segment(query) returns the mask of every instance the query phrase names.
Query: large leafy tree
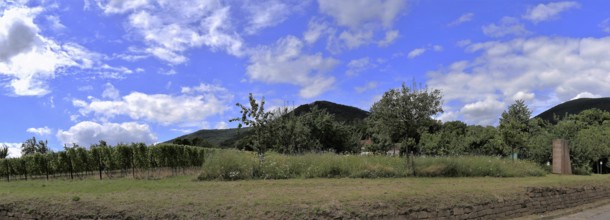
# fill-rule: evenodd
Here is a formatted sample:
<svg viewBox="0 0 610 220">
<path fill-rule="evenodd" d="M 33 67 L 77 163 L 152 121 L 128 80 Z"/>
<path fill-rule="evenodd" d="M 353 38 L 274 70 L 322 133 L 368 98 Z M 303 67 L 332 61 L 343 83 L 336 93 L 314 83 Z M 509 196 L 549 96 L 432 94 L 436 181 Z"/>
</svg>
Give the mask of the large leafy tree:
<svg viewBox="0 0 610 220">
<path fill-rule="evenodd" d="M 379 133 L 387 135 L 394 142 L 410 143 L 409 145 L 418 144 L 422 133 L 434 122 L 431 117 L 436 114 L 443 112 L 441 99 L 442 99 L 441 91 L 436 89 L 430 90 L 426 87 L 422 88 L 415 85 L 408 87 L 403 83 L 401 88 L 389 90 L 383 94 L 382 98 L 371 107 L 371 112 L 370 121 L 374 133 Z"/>
<path fill-rule="evenodd" d="M 508 110 L 503 112 L 500 119 L 500 124 L 499 129 L 502 135 L 502 137 L 506 145 L 507 145 L 511 148 L 511 152 L 514 153 L 519 150 L 524 151 L 528 139 L 529 125 L 529 120 L 531 116 L 531 112 L 523 100 L 516 100 L 515 103 L 509 106 Z"/>
</svg>

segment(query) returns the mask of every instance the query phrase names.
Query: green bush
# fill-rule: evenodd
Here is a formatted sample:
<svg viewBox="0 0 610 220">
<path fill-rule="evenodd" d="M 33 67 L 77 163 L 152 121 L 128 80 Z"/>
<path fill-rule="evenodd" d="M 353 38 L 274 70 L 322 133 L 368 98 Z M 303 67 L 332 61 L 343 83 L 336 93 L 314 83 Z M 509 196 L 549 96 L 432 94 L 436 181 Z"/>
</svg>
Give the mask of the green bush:
<svg viewBox="0 0 610 220">
<path fill-rule="evenodd" d="M 287 155 L 275 153 L 267 153 L 264 162 L 260 163 L 256 154 L 251 152 L 222 150 L 208 155 L 202 169 L 199 180 L 228 180 L 251 179 L 278 179 L 301 178 L 379 178 L 408 177 L 412 171 L 405 158 L 380 156 L 337 155 L 332 153 L 295 155 Z M 546 174 L 543 168 L 530 161 L 500 159 L 495 157 L 472 157 L 421 157 L 415 159 L 415 172 L 416 176 L 437 177 L 470 177 L 481 176 L 504 177 L 541 176 Z"/>
<path fill-rule="evenodd" d="M 204 163 L 202 173 L 197 177 L 201 180 L 210 180 L 214 179 L 223 180 L 231 180 L 252 179 L 255 175 L 256 170 L 258 170 L 258 160 L 255 153 L 231 150 L 216 151 L 213 156 L 209 156 Z"/>
<path fill-rule="evenodd" d="M 474 177 L 479 176 L 502 177 L 542 176 L 547 173 L 544 169 L 535 163 L 530 161 L 503 159 L 495 157 L 481 156 L 465 156 L 463 157 L 421 157 L 415 159 L 415 174 L 418 176 L 437 177 L 435 176 L 452 177 Z"/>
<path fill-rule="evenodd" d="M 579 167 L 574 167 L 573 172 L 574 175 L 590 175 L 594 172 L 592 172 L 592 168 L 589 166 L 577 166 Z"/>
</svg>

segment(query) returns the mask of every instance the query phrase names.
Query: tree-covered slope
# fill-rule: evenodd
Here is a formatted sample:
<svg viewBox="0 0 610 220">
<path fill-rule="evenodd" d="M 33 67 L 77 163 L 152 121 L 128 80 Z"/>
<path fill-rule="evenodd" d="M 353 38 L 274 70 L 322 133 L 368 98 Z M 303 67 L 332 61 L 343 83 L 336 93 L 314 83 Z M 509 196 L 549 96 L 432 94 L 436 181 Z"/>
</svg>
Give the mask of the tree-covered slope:
<svg viewBox="0 0 610 220">
<path fill-rule="evenodd" d="M 594 108 L 610 112 L 610 98 L 582 98 L 568 101 L 553 107 L 535 117 L 554 123 L 558 122 L 554 119 L 554 115 L 559 116 L 557 117 L 562 118 L 567 114 L 571 115 L 580 113 L 585 110 Z"/>
<path fill-rule="evenodd" d="M 250 133 L 248 128 L 242 128 L 238 136 L 238 129 L 234 128 L 229 129 L 204 129 L 169 140 L 165 143 L 172 143 L 177 140 L 179 144 L 205 145 L 202 141 L 208 142 L 217 147 L 231 147 L 236 141 Z M 360 121 L 368 117 L 369 112 L 360 109 L 355 107 L 339 104 L 327 101 L 317 101 L 312 103 L 299 106 L 292 111 L 297 116 L 310 112 L 312 108 L 316 107 L 321 110 L 324 110 L 333 115 L 337 121 L 341 122 L 350 123 Z M 185 140 L 192 143 L 184 143 Z"/>
<path fill-rule="evenodd" d="M 295 115 L 298 116 L 310 112 L 312 108 L 316 107 L 321 110 L 324 110 L 334 116 L 337 121 L 341 122 L 345 122 L 349 123 L 363 120 L 368 117 L 370 113 L 361 109 L 351 106 L 344 105 L 331 102 L 327 101 L 316 101 L 309 104 L 305 104 L 298 107 L 293 110 Z"/>
</svg>

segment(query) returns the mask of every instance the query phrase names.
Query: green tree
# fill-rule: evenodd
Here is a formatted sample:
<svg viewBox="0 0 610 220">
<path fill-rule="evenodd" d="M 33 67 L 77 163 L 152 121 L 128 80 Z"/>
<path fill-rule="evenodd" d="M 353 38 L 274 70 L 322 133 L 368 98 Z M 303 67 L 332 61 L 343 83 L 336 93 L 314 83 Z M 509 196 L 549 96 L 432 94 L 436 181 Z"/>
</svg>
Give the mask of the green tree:
<svg viewBox="0 0 610 220">
<path fill-rule="evenodd" d="M 249 103 L 250 107 L 245 106 L 239 103 L 235 103 L 240 109 L 241 117 L 231 119 L 230 122 L 239 122 L 238 129 L 241 129 L 243 126 L 250 127 L 254 130 L 254 137 L 252 140 L 252 145 L 253 149 L 257 152 L 259 156 L 259 160 L 261 164 L 264 162 L 264 155 L 270 143 L 268 124 L 272 121 L 273 117 L 273 112 L 266 112 L 264 108 L 265 101 L 263 97 L 259 103 L 253 96 L 251 92 L 249 95 Z"/>
<path fill-rule="evenodd" d="M 421 135 L 434 121 L 431 117 L 436 114 L 443 112 L 441 99 L 442 97 L 440 90 L 430 90 L 427 88 L 418 88 L 415 84 L 410 88 L 403 83 L 401 88 L 397 89 L 392 89 L 384 93 L 380 101 L 374 103 L 371 108 L 370 123 L 375 133 L 387 134 L 393 142 L 401 142 L 418 144 Z M 408 146 L 413 150 L 412 146 Z"/>
<path fill-rule="evenodd" d="M 499 129 L 502 135 L 502 137 L 506 145 L 508 145 L 511 149 L 511 153 L 515 153 L 518 151 L 525 151 L 526 142 L 528 138 L 529 126 L 528 122 L 531 116 L 531 112 L 523 100 L 516 100 L 515 103 L 509 106 L 508 110 L 503 112 L 500 119 L 500 124 Z"/>
<path fill-rule="evenodd" d="M 8 155 L 8 146 L 7 146 L 3 144 L 3 146 L 4 147 L 0 148 L 0 159 L 5 159 Z"/>
<path fill-rule="evenodd" d="M 38 149 L 38 144 L 35 137 L 30 138 L 32 139 L 27 139 L 22 145 L 21 147 L 22 155 L 28 155 L 36 153 Z"/>
</svg>

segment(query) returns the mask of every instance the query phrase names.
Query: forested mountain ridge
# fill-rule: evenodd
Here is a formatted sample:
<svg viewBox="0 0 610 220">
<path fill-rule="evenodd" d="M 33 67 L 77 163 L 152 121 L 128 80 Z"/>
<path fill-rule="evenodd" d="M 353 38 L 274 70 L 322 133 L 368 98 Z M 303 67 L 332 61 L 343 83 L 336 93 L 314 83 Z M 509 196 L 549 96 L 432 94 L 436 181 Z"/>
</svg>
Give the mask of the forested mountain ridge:
<svg viewBox="0 0 610 220">
<path fill-rule="evenodd" d="M 228 129 L 204 129 L 188 134 L 166 141 L 166 143 L 173 143 L 193 145 L 212 147 L 209 145 L 220 147 L 232 147 L 236 141 L 250 133 L 249 128 L 242 128 L 240 132 L 235 128 Z M 315 107 L 321 110 L 323 110 L 334 116 L 335 120 L 339 122 L 350 123 L 361 121 L 368 117 L 370 113 L 367 111 L 351 106 L 339 104 L 327 101 L 316 101 L 311 103 L 298 106 L 292 112 L 295 116 L 299 116 L 308 113 Z"/>
<path fill-rule="evenodd" d="M 592 109 L 598 109 L 610 112 L 610 97 L 603 98 L 583 98 L 567 101 L 561 104 L 555 106 L 534 117 L 539 118 L 554 124 L 557 123 L 557 120 L 562 118 L 566 115 L 575 115 L 585 110 Z M 555 116 L 559 117 L 556 119 Z"/>
</svg>

